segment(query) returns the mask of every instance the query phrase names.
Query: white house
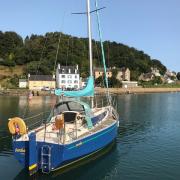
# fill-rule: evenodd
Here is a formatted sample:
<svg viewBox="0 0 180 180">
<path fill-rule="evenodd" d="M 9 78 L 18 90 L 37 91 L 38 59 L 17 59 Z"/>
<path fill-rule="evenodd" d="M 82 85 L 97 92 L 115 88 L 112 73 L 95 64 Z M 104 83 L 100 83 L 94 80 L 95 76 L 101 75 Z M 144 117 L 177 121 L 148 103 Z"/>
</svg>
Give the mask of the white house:
<svg viewBox="0 0 180 180">
<path fill-rule="evenodd" d="M 60 66 L 60 64 L 58 64 L 58 66 L 56 70 L 56 80 L 57 88 L 72 89 L 79 89 L 80 87 L 80 77 L 79 72 L 78 65 L 74 66 Z"/>
<path fill-rule="evenodd" d="M 27 80 L 25 79 L 19 79 L 19 88 L 26 88 L 27 86 Z"/>
<path fill-rule="evenodd" d="M 151 73 L 155 75 L 156 77 L 160 77 L 161 75 L 158 69 L 156 68 L 151 67 Z"/>
<path fill-rule="evenodd" d="M 122 81 L 122 88 L 131 88 L 138 87 L 138 82 L 136 81 Z"/>
</svg>

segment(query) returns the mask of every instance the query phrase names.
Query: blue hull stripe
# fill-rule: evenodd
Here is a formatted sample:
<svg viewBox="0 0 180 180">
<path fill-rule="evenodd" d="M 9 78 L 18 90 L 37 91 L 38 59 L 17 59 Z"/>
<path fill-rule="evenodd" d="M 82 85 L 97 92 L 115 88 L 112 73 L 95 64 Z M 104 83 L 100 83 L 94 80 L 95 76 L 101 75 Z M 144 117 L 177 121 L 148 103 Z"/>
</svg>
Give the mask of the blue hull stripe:
<svg viewBox="0 0 180 180">
<path fill-rule="evenodd" d="M 86 140 L 82 142 L 82 144 L 86 144 L 86 143 L 91 141 L 109 132 L 110 131 L 111 131 L 117 126 L 114 126 L 112 127 L 106 131 L 96 136 Z M 68 148 L 69 150 L 74 148 L 78 148 L 79 147 L 75 145 L 73 146 Z"/>
</svg>

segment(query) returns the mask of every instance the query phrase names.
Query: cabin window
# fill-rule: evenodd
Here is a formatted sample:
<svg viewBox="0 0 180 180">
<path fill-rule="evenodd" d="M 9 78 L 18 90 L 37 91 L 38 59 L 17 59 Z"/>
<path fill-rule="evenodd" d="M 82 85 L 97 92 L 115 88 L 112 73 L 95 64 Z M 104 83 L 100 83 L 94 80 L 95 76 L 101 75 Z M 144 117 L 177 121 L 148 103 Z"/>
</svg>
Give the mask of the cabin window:
<svg viewBox="0 0 180 180">
<path fill-rule="evenodd" d="M 69 110 L 66 104 L 63 104 L 54 109 L 54 114 L 56 115 L 62 113 L 64 111 L 69 111 Z"/>
<path fill-rule="evenodd" d="M 83 111 L 84 109 L 84 108 L 81 104 L 74 102 L 69 102 L 68 104 L 70 109 L 72 110 L 70 111 Z"/>
</svg>

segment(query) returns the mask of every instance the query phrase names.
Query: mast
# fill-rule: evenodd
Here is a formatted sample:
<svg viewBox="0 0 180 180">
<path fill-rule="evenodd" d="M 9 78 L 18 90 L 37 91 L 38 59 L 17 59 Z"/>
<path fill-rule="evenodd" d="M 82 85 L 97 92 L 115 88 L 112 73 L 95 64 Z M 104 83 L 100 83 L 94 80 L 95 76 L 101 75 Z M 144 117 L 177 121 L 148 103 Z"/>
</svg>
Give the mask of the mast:
<svg viewBox="0 0 180 180">
<path fill-rule="evenodd" d="M 91 27 L 91 23 L 90 8 L 90 0 L 87 0 L 87 15 L 88 29 L 89 44 L 89 54 L 90 68 L 90 76 L 93 76 L 93 72 L 92 63 L 93 59 L 92 54 L 92 40 Z M 94 101 L 93 97 L 90 97 L 91 101 L 91 108 L 95 107 L 94 106 Z"/>
<path fill-rule="evenodd" d="M 89 54 L 90 68 L 90 76 L 93 76 L 92 59 L 93 61 L 92 52 L 92 40 L 91 27 L 91 23 L 90 8 L 90 0 L 87 0 L 87 15 L 88 29 L 89 44 Z"/>
</svg>

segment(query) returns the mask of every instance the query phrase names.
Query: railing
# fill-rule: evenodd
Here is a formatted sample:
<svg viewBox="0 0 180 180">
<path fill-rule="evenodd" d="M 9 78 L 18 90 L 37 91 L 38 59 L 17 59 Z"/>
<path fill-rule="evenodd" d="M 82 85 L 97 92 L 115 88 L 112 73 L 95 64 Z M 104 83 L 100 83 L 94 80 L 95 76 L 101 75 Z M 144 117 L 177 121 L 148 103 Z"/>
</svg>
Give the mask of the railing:
<svg viewBox="0 0 180 180">
<path fill-rule="evenodd" d="M 24 119 L 25 123 L 27 124 L 28 130 L 31 130 L 43 124 L 44 124 L 49 121 L 52 116 L 50 112 L 52 111 L 44 111 L 46 112 L 42 112 L 32 116 L 25 118 Z"/>
<path fill-rule="evenodd" d="M 94 107 L 99 108 L 106 106 L 110 105 L 108 104 L 109 102 L 107 98 L 105 97 L 102 98 L 103 97 L 99 95 L 99 96 L 96 96 L 94 104 Z M 115 97 L 111 96 L 110 100 L 111 98 L 111 104 L 116 110 L 117 108 L 117 99 Z M 101 97 L 99 98 L 97 97 Z"/>
<path fill-rule="evenodd" d="M 79 138 L 77 133 L 78 129 L 84 125 L 83 123 L 82 125 L 77 127 L 77 123 L 74 122 L 74 125 L 71 132 L 66 132 L 66 127 L 65 129 L 66 124 L 65 123 L 64 128 L 59 131 L 60 132 L 54 131 L 48 132 L 47 130 L 47 126 L 55 122 L 50 122 L 51 118 L 54 116 L 53 111 L 43 111 L 45 112 L 41 112 L 35 115 L 33 115 L 24 119 L 25 123 L 27 124 L 28 130 L 31 130 L 43 125 L 45 129 L 44 134 L 44 142 L 46 138 L 50 137 L 52 133 L 53 134 L 56 134 L 56 138 L 58 135 L 59 139 L 58 137 L 60 143 L 64 143 L 66 140 L 66 136 L 69 136 L 70 140 Z M 94 107 L 99 108 L 109 105 L 108 100 L 107 98 L 100 95 L 99 95 L 94 98 Z M 117 100 L 115 96 L 112 96 L 111 99 L 111 104 L 116 110 L 117 108 Z M 73 125 L 73 122 L 72 123 Z M 54 136 L 55 137 L 54 135 L 52 137 Z"/>
</svg>

